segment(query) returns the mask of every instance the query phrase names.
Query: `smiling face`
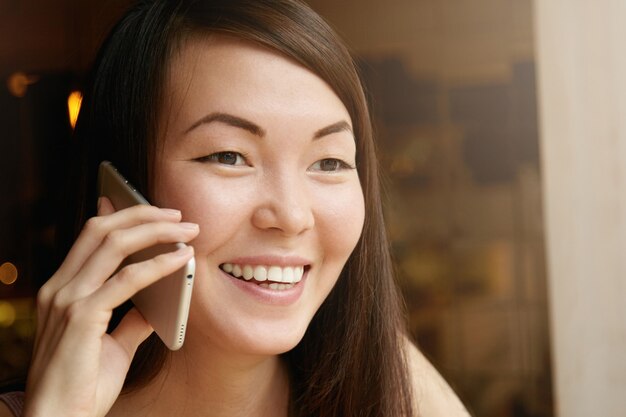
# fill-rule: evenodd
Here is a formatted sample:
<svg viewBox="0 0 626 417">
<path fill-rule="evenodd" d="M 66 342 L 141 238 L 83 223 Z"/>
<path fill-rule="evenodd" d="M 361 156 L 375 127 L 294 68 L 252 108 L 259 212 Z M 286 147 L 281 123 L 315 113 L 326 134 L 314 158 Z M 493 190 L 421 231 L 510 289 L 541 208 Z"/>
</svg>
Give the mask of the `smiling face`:
<svg viewBox="0 0 626 417">
<path fill-rule="evenodd" d="M 340 100 L 326 83 L 310 71 L 277 53 L 245 41 L 215 35 L 191 38 L 173 57 L 161 123 L 165 132 L 155 163 L 155 178 L 151 195 L 154 205 L 181 209 L 185 220 L 200 224 L 200 236 L 192 242 L 196 256 L 196 276 L 186 342 L 244 354 L 274 355 L 289 350 L 299 342 L 313 316 L 336 282 L 343 267 L 359 238 L 364 220 L 363 196 L 355 164 L 356 149 L 349 114 Z"/>
</svg>

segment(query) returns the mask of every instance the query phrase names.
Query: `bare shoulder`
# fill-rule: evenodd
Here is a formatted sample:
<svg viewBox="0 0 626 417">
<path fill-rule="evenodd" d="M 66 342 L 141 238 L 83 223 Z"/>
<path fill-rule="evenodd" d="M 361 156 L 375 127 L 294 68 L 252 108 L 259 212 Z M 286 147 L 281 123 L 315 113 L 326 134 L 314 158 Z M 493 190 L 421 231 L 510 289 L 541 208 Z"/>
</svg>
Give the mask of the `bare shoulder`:
<svg viewBox="0 0 626 417">
<path fill-rule="evenodd" d="M 452 389 L 434 367 L 409 339 L 405 337 L 405 351 L 412 383 L 415 405 L 419 416 L 424 417 L 469 417 L 470 415 Z"/>
</svg>

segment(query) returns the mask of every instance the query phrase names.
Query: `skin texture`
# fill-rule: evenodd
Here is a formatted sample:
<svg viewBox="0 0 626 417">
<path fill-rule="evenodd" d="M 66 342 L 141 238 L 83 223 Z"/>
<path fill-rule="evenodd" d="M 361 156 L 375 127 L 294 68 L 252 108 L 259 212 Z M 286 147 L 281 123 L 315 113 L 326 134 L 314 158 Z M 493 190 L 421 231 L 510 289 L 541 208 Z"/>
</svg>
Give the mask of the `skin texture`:
<svg viewBox="0 0 626 417">
<path fill-rule="evenodd" d="M 336 282 L 345 263 L 359 239 L 364 219 L 363 195 L 355 167 L 355 146 L 348 112 L 332 90 L 316 75 L 273 51 L 240 40 L 219 36 L 191 38 L 172 59 L 166 99 L 160 112 L 162 127 L 150 197 L 155 206 L 175 208 L 181 212 L 143 206 L 115 212 L 108 199 L 100 200 L 98 216 L 89 220 L 64 262 L 38 295 L 39 322 L 33 362 L 29 375 L 24 416 L 169 416 L 174 415 L 286 417 L 289 397 L 289 376 L 278 355 L 296 346 L 312 318 Z M 133 309 L 110 336 L 105 333 L 111 310 L 140 289 L 183 265 L 195 253 L 196 277 L 185 345 L 171 357 L 158 376 L 146 387 L 118 397 L 130 361 L 139 343 L 151 333 L 151 326 Z M 409 341 L 405 342 L 420 416 L 467 416 L 455 394 Z M 306 266 L 305 278 L 290 291 L 265 290 L 233 278 L 219 268 L 224 263 Z M 156 242 L 188 242 L 195 251 L 166 255 L 114 272 L 125 256 Z M 0 403 L 0 417 L 9 413 Z"/>
<path fill-rule="evenodd" d="M 405 346 L 409 368 L 412 379 L 412 385 L 414 397 L 414 409 L 415 415 L 425 417 L 470 417 L 470 415 L 455 393 L 439 373 L 426 358 L 410 341 L 406 340 Z"/>
<path fill-rule="evenodd" d="M 127 255 L 160 242 L 188 241 L 198 234 L 197 226 L 179 222 L 182 214 L 149 206 L 137 206 L 117 213 L 106 198 L 99 203 L 99 216 L 89 220 L 61 266 L 42 288 L 37 297 L 38 322 L 33 355 L 26 388 L 26 402 L 23 416 L 101 416 L 106 414 L 120 392 L 124 378 L 138 344 L 150 334 L 151 328 L 136 310 L 131 310 L 111 335 L 107 334 L 106 329 L 113 308 L 147 285 L 181 267 L 193 254 L 192 249 L 162 255 L 116 272 L 117 267 Z"/>
<path fill-rule="evenodd" d="M 198 223 L 202 232 L 192 243 L 196 250 L 197 280 L 194 290 L 189 345 L 200 343 L 205 351 L 207 343 L 225 353 L 273 355 L 287 351 L 298 343 L 313 315 L 334 285 L 361 232 L 364 217 L 363 196 L 355 166 L 355 146 L 347 110 L 329 87 L 313 73 L 273 52 L 239 40 L 213 36 L 208 38 L 194 38 L 174 59 L 170 78 L 171 108 L 176 109 L 169 121 L 162 156 L 158 161 L 153 200 L 159 206 L 179 208 L 187 221 Z M 233 284 L 218 267 L 223 263 L 258 256 L 270 258 L 267 262 L 310 266 L 300 298 L 285 306 L 278 300 L 254 298 Z M 253 123 L 259 131 L 252 133 L 247 127 L 233 126 L 230 120 L 216 120 L 198 124 L 206 115 L 225 113 Z M 233 165 L 196 159 L 227 151 L 239 153 Z M 345 123 L 346 128 L 317 137 L 319 131 L 338 122 Z M 347 166 L 334 165 L 329 159 L 341 160 Z M 252 264 L 265 262 L 252 259 Z"/>
<path fill-rule="evenodd" d="M 363 197 L 355 165 L 355 146 L 347 110 L 328 86 L 314 74 L 274 52 L 240 40 L 214 36 L 192 39 L 173 59 L 166 109 L 171 108 L 160 158 L 156 162 L 156 178 L 152 198 L 156 205 L 180 208 L 186 220 L 200 225 L 201 233 L 192 243 L 196 251 L 196 278 L 186 341 L 181 352 L 174 354 L 163 392 L 169 392 L 167 398 L 195 399 L 176 405 L 191 413 L 212 410 L 212 415 L 276 415 L 286 411 L 288 384 L 285 372 L 276 355 L 291 349 L 299 342 L 315 312 L 331 290 L 360 235 L 364 216 Z M 236 262 L 242 258 L 252 258 L 249 264 L 307 265 L 308 271 L 299 296 L 287 302 L 268 291 L 263 294 L 250 294 L 218 268 L 224 262 Z M 162 397 L 148 395 L 148 402 L 157 401 L 153 408 L 166 415 L 182 410 L 163 403 Z M 221 152 L 239 152 L 232 166 L 206 157 Z M 342 121 L 348 127 L 321 135 L 319 131 Z M 199 122 L 215 113 L 228 114 L 230 118 Z M 327 160 L 342 160 L 340 165 Z"/>
<path fill-rule="evenodd" d="M 297 345 L 316 311 L 329 293 L 360 236 L 364 218 L 363 196 L 355 165 L 355 145 L 347 110 L 329 87 L 313 73 L 274 52 L 241 40 L 213 36 L 191 38 L 173 58 L 161 116 L 161 135 L 150 197 L 154 205 L 181 210 L 182 214 L 143 206 L 115 212 L 107 199 L 100 201 L 98 217 L 89 220 L 62 267 L 41 291 L 38 298 L 40 323 L 27 389 L 26 416 L 225 415 L 286 416 L 290 385 L 286 370 L 277 356 Z M 188 241 L 196 254 L 196 277 L 185 346 L 175 353 L 157 378 L 142 390 L 118 397 L 128 365 L 139 343 L 152 331 L 150 327 L 134 309 L 111 336 L 105 333 L 111 310 L 138 290 L 186 262 L 192 252 L 163 257 L 145 265 L 127 267 L 108 279 L 127 254 L 158 242 Z M 261 289 L 255 284 L 237 280 L 219 269 L 224 262 L 257 265 L 305 266 L 304 280 L 287 291 Z"/>
</svg>

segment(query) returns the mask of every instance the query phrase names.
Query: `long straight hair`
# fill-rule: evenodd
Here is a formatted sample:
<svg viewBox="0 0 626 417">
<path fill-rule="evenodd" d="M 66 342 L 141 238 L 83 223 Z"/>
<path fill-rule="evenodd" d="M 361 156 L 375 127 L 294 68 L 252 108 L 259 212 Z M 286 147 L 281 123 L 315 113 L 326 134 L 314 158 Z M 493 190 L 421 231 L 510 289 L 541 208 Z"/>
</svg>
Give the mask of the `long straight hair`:
<svg viewBox="0 0 626 417">
<path fill-rule="evenodd" d="M 91 74 L 75 133 L 76 151 L 71 188 L 77 203 L 68 211 L 59 235 L 64 253 L 69 247 L 87 218 L 95 214 L 97 164 L 104 159 L 112 160 L 138 189 L 149 196 L 152 165 L 158 148 L 160 112 L 163 108 L 164 89 L 172 55 L 194 34 L 211 33 L 227 34 L 266 46 L 303 65 L 326 82 L 343 102 L 351 117 L 357 149 L 357 167 L 365 201 L 365 221 L 361 237 L 333 289 L 312 320 L 301 342 L 292 350 L 282 355 L 291 373 L 290 414 L 301 416 L 412 416 L 411 385 L 403 349 L 404 325 L 402 305 L 394 279 L 384 222 L 375 146 L 367 102 L 355 65 L 347 49 L 328 24 L 300 0 L 154 0 L 139 2 L 127 12 L 114 28 L 101 49 Z M 148 384 L 167 360 L 168 352 L 154 335 L 140 346 L 127 376 L 124 393 Z M 115 326 L 128 308 L 128 304 L 116 310 L 110 326 Z"/>
</svg>

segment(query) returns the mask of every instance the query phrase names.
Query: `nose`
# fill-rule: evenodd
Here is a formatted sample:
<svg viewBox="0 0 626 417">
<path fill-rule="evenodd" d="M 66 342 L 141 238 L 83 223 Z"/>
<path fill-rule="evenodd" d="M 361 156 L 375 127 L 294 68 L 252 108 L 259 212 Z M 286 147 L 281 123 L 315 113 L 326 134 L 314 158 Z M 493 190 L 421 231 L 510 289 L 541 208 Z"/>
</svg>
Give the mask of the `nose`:
<svg viewBox="0 0 626 417">
<path fill-rule="evenodd" d="M 315 222 L 310 197 L 305 184 L 293 175 L 282 175 L 277 177 L 267 178 L 258 189 L 258 203 L 253 214 L 252 221 L 255 227 L 265 230 L 275 230 L 286 236 L 296 236 L 312 228 Z"/>
</svg>

